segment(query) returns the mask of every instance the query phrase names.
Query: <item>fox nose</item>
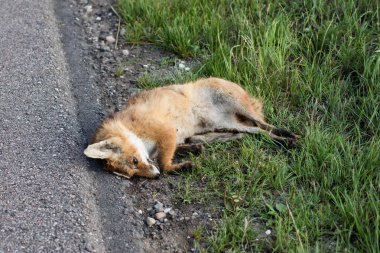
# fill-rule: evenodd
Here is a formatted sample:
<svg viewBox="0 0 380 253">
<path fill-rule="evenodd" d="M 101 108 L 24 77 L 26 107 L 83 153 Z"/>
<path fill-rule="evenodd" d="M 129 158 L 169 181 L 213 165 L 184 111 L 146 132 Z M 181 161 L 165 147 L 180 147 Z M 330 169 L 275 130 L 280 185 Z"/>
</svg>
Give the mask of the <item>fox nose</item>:
<svg viewBox="0 0 380 253">
<path fill-rule="evenodd" d="M 158 170 L 156 166 L 152 165 L 150 165 L 150 170 L 156 175 L 160 175 L 160 171 Z"/>
</svg>

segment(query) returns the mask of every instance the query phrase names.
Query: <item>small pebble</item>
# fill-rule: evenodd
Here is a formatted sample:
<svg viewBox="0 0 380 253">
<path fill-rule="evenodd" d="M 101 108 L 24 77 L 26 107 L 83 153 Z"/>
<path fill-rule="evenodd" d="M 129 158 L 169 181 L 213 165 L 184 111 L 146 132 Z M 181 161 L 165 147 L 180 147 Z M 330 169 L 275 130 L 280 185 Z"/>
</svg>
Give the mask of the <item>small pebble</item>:
<svg viewBox="0 0 380 253">
<path fill-rule="evenodd" d="M 123 51 L 122 49 L 122 54 L 125 56 L 129 56 L 129 50 L 125 49 Z"/>
<path fill-rule="evenodd" d="M 271 233 L 271 229 L 270 231 L 269 229 L 265 231 L 266 236 L 267 235 L 270 235 Z"/>
<path fill-rule="evenodd" d="M 146 220 L 147 225 L 150 226 L 154 225 L 156 222 L 156 220 L 150 217 L 149 216 Z"/>
<path fill-rule="evenodd" d="M 163 204 L 161 202 L 157 201 L 155 205 L 154 204 L 154 208 L 157 209 L 155 210 L 163 208 Z M 147 65 L 142 65 L 146 68 L 149 66 Z"/>
<path fill-rule="evenodd" d="M 154 209 L 153 209 L 149 211 L 148 214 L 150 216 L 154 216 L 156 212 L 155 211 Z"/>
<path fill-rule="evenodd" d="M 109 46 L 103 46 L 100 48 L 104 51 L 110 51 L 111 50 Z"/>
<path fill-rule="evenodd" d="M 169 213 L 172 209 L 173 208 L 165 208 L 164 211 L 165 213 Z"/>
<path fill-rule="evenodd" d="M 163 212 L 159 212 L 155 214 L 155 218 L 158 220 L 164 219 L 166 216 L 167 215 Z"/>
<path fill-rule="evenodd" d="M 164 208 L 160 208 L 156 209 L 157 214 L 159 212 L 164 212 Z"/>
<path fill-rule="evenodd" d="M 115 43 L 116 40 L 115 39 L 112 35 L 110 35 L 106 37 L 106 41 L 109 43 Z"/>
<path fill-rule="evenodd" d="M 101 21 L 101 17 L 98 16 L 98 18 L 97 16 L 95 20 L 97 21 Z"/>
<path fill-rule="evenodd" d="M 190 217 L 185 217 L 185 220 L 188 221 L 190 220 Z"/>
<path fill-rule="evenodd" d="M 190 68 L 189 67 L 185 67 L 185 71 L 190 71 Z"/>
<path fill-rule="evenodd" d="M 138 210 L 139 215 L 140 214 L 143 214 L 143 211 L 142 210 Z"/>
<path fill-rule="evenodd" d="M 148 68 L 150 66 L 148 64 L 144 64 L 143 66 L 144 68 Z"/>
<path fill-rule="evenodd" d="M 87 5 L 83 8 L 87 11 L 85 12 L 88 13 L 92 12 L 92 6 L 91 5 Z"/>
<path fill-rule="evenodd" d="M 184 69 L 185 67 L 186 66 L 182 63 L 179 63 L 178 67 L 180 68 L 178 69 Z"/>
</svg>

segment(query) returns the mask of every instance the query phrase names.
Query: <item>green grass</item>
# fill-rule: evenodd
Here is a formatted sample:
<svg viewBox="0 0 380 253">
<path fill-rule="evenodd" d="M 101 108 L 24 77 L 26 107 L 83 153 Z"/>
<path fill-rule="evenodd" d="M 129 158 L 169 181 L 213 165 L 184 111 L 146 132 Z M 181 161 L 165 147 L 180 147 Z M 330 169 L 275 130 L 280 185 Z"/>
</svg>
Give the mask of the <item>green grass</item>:
<svg viewBox="0 0 380 253">
<path fill-rule="evenodd" d="M 122 77 L 124 73 L 124 70 L 119 66 L 118 66 L 115 68 L 114 75 L 117 79 L 118 78 Z"/>
<path fill-rule="evenodd" d="M 267 118 L 273 124 L 290 129 L 302 135 L 299 149 L 285 150 L 262 138 L 248 137 L 240 141 L 210 145 L 202 156 L 195 159 L 198 169 L 184 175 L 185 182 L 180 188 L 186 202 L 222 199 L 224 211 L 222 223 L 213 231 L 209 231 L 206 238 L 198 239 L 207 241 L 209 246 L 203 250 L 211 252 L 261 252 L 265 250 L 271 252 L 380 252 L 380 14 L 378 1 L 352 0 L 330 1 L 280 1 L 175 0 L 169 1 L 147 0 L 118 0 L 118 7 L 127 27 L 126 40 L 137 43 L 147 41 L 174 51 L 181 57 L 198 59 L 202 64 L 198 71 L 192 74 L 191 79 L 201 76 L 219 76 L 241 84 L 253 95 L 264 99 Z M 184 80 L 180 75 L 174 79 L 150 78 L 148 87 Z M 206 182 L 204 191 L 207 195 L 191 192 L 191 182 L 202 180 Z M 265 237 L 255 224 L 262 224 L 265 228 L 273 229 L 274 237 Z"/>
<path fill-rule="evenodd" d="M 148 89 L 149 89 L 162 86 L 168 84 L 180 83 L 184 83 L 193 80 L 197 77 L 197 75 L 191 72 L 187 72 L 182 70 L 175 70 L 177 71 L 166 73 L 168 74 L 162 75 L 162 73 L 154 74 L 146 72 L 141 75 L 138 79 L 138 84 L 139 88 Z"/>
</svg>

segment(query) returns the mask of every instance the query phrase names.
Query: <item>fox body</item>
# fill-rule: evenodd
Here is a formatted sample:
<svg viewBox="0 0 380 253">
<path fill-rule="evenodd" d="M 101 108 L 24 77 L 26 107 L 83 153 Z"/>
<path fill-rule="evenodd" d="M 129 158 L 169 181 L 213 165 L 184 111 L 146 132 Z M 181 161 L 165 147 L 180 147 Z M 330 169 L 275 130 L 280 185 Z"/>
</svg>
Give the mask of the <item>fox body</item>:
<svg viewBox="0 0 380 253">
<path fill-rule="evenodd" d="M 190 168 L 194 165 L 189 161 L 173 164 L 172 159 L 176 150 L 187 150 L 191 152 L 199 152 L 202 148 L 202 144 L 184 144 L 206 139 L 196 137 L 208 136 L 208 141 L 221 136 L 233 137 L 240 133 L 249 133 L 253 134 L 262 132 L 281 142 L 292 142 L 296 139 L 296 135 L 283 129 L 279 129 L 265 122 L 263 113 L 262 104 L 259 100 L 250 97 L 246 91 L 236 84 L 222 79 L 214 78 L 207 78 L 181 85 L 174 85 L 157 88 L 142 92 L 130 98 L 122 110 L 105 119 L 95 133 L 92 144 L 87 147 L 84 152 L 87 157 L 106 160 L 108 169 L 116 174 L 130 178 L 134 175 L 146 177 L 157 177 L 161 172 L 154 164 L 152 159 L 157 158 L 159 166 L 164 171 L 169 171 L 186 168 Z"/>
</svg>

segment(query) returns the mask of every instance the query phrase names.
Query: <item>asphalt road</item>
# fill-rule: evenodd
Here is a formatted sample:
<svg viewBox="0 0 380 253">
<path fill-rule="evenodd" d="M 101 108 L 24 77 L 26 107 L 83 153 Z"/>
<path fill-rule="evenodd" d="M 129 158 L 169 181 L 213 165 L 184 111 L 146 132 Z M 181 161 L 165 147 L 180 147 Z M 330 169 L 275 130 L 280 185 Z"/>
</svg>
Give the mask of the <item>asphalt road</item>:
<svg viewBox="0 0 380 253">
<path fill-rule="evenodd" d="M 92 74 L 81 55 L 86 53 L 80 38 L 75 36 L 80 34 L 79 27 L 74 27 L 74 18 L 66 1 L 40 0 L 16 0 L 10 1 L 0 0 L 0 252 L 139 252 L 141 247 L 138 241 L 141 236 L 141 223 L 134 222 L 133 202 L 125 199 L 125 184 L 109 174 L 99 170 L 100 164 L 88 162 L 82 154 L 84 146 L 99 120 L 99 102 Z"/>
</svg>

